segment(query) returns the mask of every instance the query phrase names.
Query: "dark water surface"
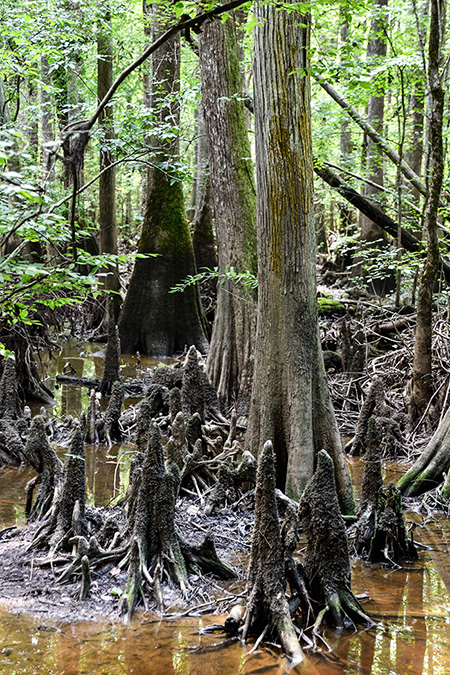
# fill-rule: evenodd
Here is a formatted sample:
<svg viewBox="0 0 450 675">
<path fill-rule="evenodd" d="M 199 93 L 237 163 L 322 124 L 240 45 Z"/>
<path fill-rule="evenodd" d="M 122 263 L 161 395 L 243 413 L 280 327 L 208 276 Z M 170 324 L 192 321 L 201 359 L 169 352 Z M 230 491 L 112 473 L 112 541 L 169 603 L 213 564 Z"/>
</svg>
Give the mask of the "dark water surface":
<svg viewBox="0 0 450 675">
<path fill-rule="evenodd" d="M 33 617 L 0 605 L 0 675 L 166 675 L 254 675 L 258 674 L 281 675 L 289 670 L 288 663 L 275 647 L 267 647 L 249 655 L 250 646 L 227 640 L 220 634 L 199 635 L 202 626 L 223 621 L 224 617 L 213 616 L 160 621 L 154 615 L 141 613 L 128 625 L 80 622 L 66 626 L 43 613 Z M 353 568 L 353 589 L 355 593 L 367 593 L 370 599 L 364 602 L 364 608 L 377 623 L 375 628 L 358 632 L 326 633 L 325 638 L 332 651 L 321 645 L 321 651 L 309 656 L 309 661 L 291 672 L 312 675 L 450 675 L 450 523 L 444 518 L 423 523 L 416 513 L 409 518 L 420 522 L 415 537 L 432 549 L 420 553 L 420 560 L 395 571 L 356 562 Z M 122 445 L 111 448 L 87 446 L 87 483 L 89 503 L 102 505 L 125 486 L 133 445 Z M 0 470 L 0 528 L 24 522 L 24 487 L 33 474 L 32 469 L 7 469 Z M 92 355 L 98 352 L 99 346 L 88 345 L 82 357 L 73 358 L 73 347 L 51 364 L 53 377 L 69 359 L 79 376 L 100 377 L 103 358 Z M 78 414 L 87 402 L 87 391 L 65 386 L 59 392 L 57 413 Z M 352 470 L 356 486 L 361 480 L 362 462 L 352 459 Z M 124 363 L 124 374 L 134 377 L 137 369 L 131 359 Z M 389 478 L 397 478 L 404 469 L 390 464 L 386 472 Z M 151 364 L 145 362 L 140 368 L 143 373 Z"/>
<path fill-rule="evenodd" d="M 251 645 L 225 641 L 222 635 L 200 635 L 198 630 L 208 623 L 220 621 L 224 617 L 185 618 L 174 621 L 159 621 L 143 614 L 128 626 L 84 623 L 63 626 L 44 616 L 36 618 L 0 610 L 0 672 L 12 675 L 39 673 L 55 675 L 123 675 L 163 675 L 170 672 L 179 675 L 234 675 L 259 673 L 280 674 L 288 670 L 287 660 L 274 649 L 266 648 L 252 655 L 247 654 Z M 422 562 L 410 568 L 393 572 L 357 565 L 354 572 L 353 586 L 356 591 L 367 591 L 371 598 L 364 606 L 377 622 L 376 628 L 355 633 L 327 634 L 325 638 L 334 651 L 312 655 L 306 665 L 295 669 L 294 673 L 331 675 L 447 675 L 450 671 L 450 606 L 448 592 L 430 556 L 426 553 Z"/>
<path fill-rule="evenodd" d="M 252 655 L 247 654 L 252 646 L 226 640 L 223 635 L 200 635 L 199 630 L 206 624 L 220 622 L 224 617 L 213 616 L 160 621 L 152 615 L 141 614 L 128 626 L 81 622 L 71 625 L 62 625 L 43 614 L 38 617 L 15 613 L 0 605 L 0 673 L 11 675 L 45 674 L 56 675 L 162 675 L 174 673 L 178 675 L 220 675 L 281 674 L 288 670 L 287 660 L 274 648 L 265 648 Z M 450 560 L 449 556 L 450 524 L 445 518 L 426 523 L 417 529 L 417 538 L 433 550 L 420 552 L 420 560 L 395 571 L 359 562 L 354 563 L 353 590 L 357 593 L 367 593 L 371 599 L 364 601 L 365 610 L 378 622 L 374 629 L 338 634 L 329 631 L 325 636 L 332 653 L 323 645 L 319 654 L 311 655 L 307 664 L 292 671 L 308 675 L 450 675 Z M 100 504 L 108 500 L 114 487 L 118 489 L 127 472 L 131 447 L 115 447 L 107 455 L 105 449 L 88 447 L 88 484 L 92 502 Z M 31 475 L 26 469 L 18 472 L 8 469 L 0 473 L 0 527 L 23 519 L 19 482 L 22 486 Z M 354 459 L 354 473 L 358 475 L 361 469 Z"/>
<path fill-rule="evenodd" d="M 56 376 L 64 373 L 65 366 L 67 373 L 77 377 L 102 379 L 103 371 L 105 345 L 100 343 L 81 342 L 73 338 L 63 341 L 62 349 L 51 358 L 43 355 L 39 367 L 41 375 L 46 385 L 54 394 L 56 401 L 56 406 L 46 406 L 49 414 L 58 416 L 67 415 L 79 415 L 82 410 L 86 410 L 89 400 L 89 392 L 87 387 L 81 388 L 73 384 L 65 383 L 56 383 Z M 122 355 L 120 359 L 120 373 L 123 380 L 145 377 L 154 367 L 173 363 L 175 359 L 155 359 L 141 355 L 139 365 L 135 356 L 131 355 Z M 30 405 L 34 414 L 39 413 L 40 404 L 32 403 Z M 134 403 L 136 399 L 125 397 L 124 406 Z M 101 400 L 102 408 L 106 407 L 108 400 Z"/>
</svg>

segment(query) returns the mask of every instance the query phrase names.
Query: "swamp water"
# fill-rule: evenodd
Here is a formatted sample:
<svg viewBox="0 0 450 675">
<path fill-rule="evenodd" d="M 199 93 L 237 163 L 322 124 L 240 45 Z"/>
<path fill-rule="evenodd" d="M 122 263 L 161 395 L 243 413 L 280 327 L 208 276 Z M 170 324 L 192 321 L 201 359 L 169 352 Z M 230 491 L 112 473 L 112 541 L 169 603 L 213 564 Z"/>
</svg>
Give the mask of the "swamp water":
<svg viewBox="0 0 450 675">
<path fill-rule="evenodd" d="M 248 653 L 251 646 L 227 639 L 223 634 L 201 634 L 201 629 L 208 624 L 223 622 L 224 616 L 191 617 L 172 620 L 160 620 L 152 614 L 137 613 L 129 626 L 104 622 L 63 624 L 42 612 L 37 617 L 0 605 L 0 675 L 7 675 L 202 675 L 222 675 L 281 674 L 287 671 L 287 661 L 275 647 L 266 647 L 253 654 Z M 364 608 L 377 623 L 374 629 L 338 634 L 328 631 L 325 637 L 333 652 L 328 652 L 325 645 L 320 646 L 321 652 L 311 655 L 307 664 L 294 670 L 303 675 L 450 675 L 450 560 L 447 541 L 450 547 L 450 523 L 445 518 L 428 523 L 416 530 L 416 538 L 432 550 L 420 552 L 420 560 L 399 570 L 388 570 L 358 562 L 353 564 L 353 590 L 357 593 L 367 593 L 371 600 L 364 601 Z M 87 447 L 87 480 L 89 501 L 98 505 L 106 504 L 115 493 L 122 490 L 127 473 L 132 446 Z M 23 523 L 24 486 L 33 474 L 30 469 L 0 469 L 0 530 L 9 525 Z M 101 376 L 102 357 L 94 355 L 99 346 L 87 345 L 83 357 L 73 357 L 73 346 L 51 363 L 53 377 L 69 360 L 79 376 L 90 377 Z M 57 414 L 78 414 L 87 404 L 87 391 L 63 384 L 58 392 Z M 151 364 L 144 362 L 138 370 L 130 359 L 124 363 L 123 374 L 130 377 L 143 374 Z M 360 481 L 362 462 L 353 459 L 352 466 L 356 484 Z"/>
</svg>

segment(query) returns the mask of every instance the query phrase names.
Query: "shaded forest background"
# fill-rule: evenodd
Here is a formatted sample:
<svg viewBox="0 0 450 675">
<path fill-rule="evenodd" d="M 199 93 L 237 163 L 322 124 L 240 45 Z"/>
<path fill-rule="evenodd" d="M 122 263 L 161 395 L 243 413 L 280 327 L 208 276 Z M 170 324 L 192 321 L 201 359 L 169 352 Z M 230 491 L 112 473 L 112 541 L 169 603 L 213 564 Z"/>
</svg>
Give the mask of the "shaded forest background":
<svg viewBox="0 0 450 675">
<path fill-rule="evenodd" d="M 261 329 L 256 339 L 256 295 L 273 297 L 274 283 L 257 278 L 257 236 L 261 273 L 268 237 L 255 221 L 261 210 L 264 167 L 276 174 L 276 153 L 254 144 L 258 113 L 252 62 L 265 45 L 253 42 L 253 29 L 267 20 L 239 2 L 201 7 L 181 2 L 174 4 L 34 3 L 2 5 L 1 138 L 1 332 L 4 356 L 16 352 L 22 395 L 50 403 L 52 395 L 40 381 L 31 347 L 51 347 L 48 325 L 58 330 L 68 321 L 95 339 L 105 339 L 110 318 L 118 323 L 123 353 L 165 356 L 180 353 L 191 344 L 207 355 L 206 370 L 224 408 L 245 416 L 249 413 L 256 343 L 258 397 L 263 390 L 262 364 Z M 297 14 L 298 62 L 281 72 L 274 88 L 277 105 L 293 80 L 305 83 L 305 94 L 298 84 L 299 105 L 278 115 L 298 120 L 298 139 L 292 131 L 291 143 L 308 148 L 311 124 L 313 160 L 306 151 L 292 159 L 303 182 L 295 208 L 299 212 L 313 199 L 313 227 L 297 250 L 316 251 L 334 295 L 348 304 L 375 294 L 396 311 L 416 313 L 415 342 L 405 405 L 412 426 L 438 404 L 432 372 L 432 320 L 448 307 L 446 291 L 447 107 L 444 94 L 447 74 L 445 2 L 368 2 L 291 4 L 284 9 Z M 248 438 L 259 448 L 269 435 L 279 434 L 280 484 L 295 471 L 288 452 L 297 431 L 288 419 L 285 432 L 271 431 L 272 422 L 259 412 L 254 393 Z M 306 309 L 314 289 L 315 269 L 309 269 L 304 290 L 295 275 L 289 280 L 298 292 L 305 331 L 311 337 L 317 311 Z M 315 444 L 338 448 L 335 421 L 313 421 Z M 309 382 L 290 399 L 313 396 L 307 406 L 328 411 L 325 389 Z M 314 350 L 300 357 L 321 373 L 321 356 Z M 292 339 L 284 334 L 278 368 L 281 372 Z M 298 274 L 297 263 L 285 251 L 282 265 Z M 288 224 L 282 229 L 286 250 L 291 248 Z M 294 491 L 311 475 L 312 465 L 306 477 L 296 476 Z M 277 401 L 272 401 L 272 417 L 282 416 Z M 270 387 L 283 388 L 283 375 Z M 312 441 L 299 438 L 295 442 L 306 447 Z M 281 315 L 289 314 L 280 296 Z M 270 247 L 268 268 L 275 264 Z M 272 394 L 265 392 L 263 409 Z M 317 176 L 312 194 L 312 170 Z"/>
</svg>

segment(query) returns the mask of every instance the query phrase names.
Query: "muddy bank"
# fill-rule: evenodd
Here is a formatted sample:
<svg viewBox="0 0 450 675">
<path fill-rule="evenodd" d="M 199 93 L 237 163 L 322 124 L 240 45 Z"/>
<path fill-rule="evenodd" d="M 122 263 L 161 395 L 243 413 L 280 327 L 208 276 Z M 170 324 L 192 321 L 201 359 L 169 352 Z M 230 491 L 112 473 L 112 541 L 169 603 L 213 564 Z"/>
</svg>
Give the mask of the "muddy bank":
<svg viewBox="0 0 450 675">
<path fill-rule="evenodd" d="M 8 606 L 14 611 L 25 611 L 66 622 L 82 620 L 97 620 L 120 621 L 118 599 L 125 585 L 127 577 L 126 568 L 109 563 L 93 572 L 90 598 L 79 601 L 80 585 L 79 577 L 69 583 L 59 584 L 56 580 L 73 559 L 68 555 L 56 555 L 52 561 L 45 551 L 31 551 L 27 549 L 39 524 L 32 524 L 5 532 L 0 537 L 0 567 L 2 571 L 2 578 L 0 602 Z M 221 558 L 233 567 L 238 577 L 234 582 L 220 582 L 211 575 L 189 575 L 192 590 L 187 600 L 182 598 L 179 590 L 172 584 L 163 584 L 166 613 L 185 612 L 187 607 L 203 606 L 203 611 L 214 611 L 217 606 L 217 599 L 226 596 L 230 599 L 241 591 L 249 549 L 253 517 L 250 511 L 234 511 L 230 508 L 225 508 L 210 516 L 206 516 L 195 502 L 187 499 L 180 499 L 177 505 L 176 526 L 189 542 L 198 543 L 209 532 L 214 532 L 217 550 Z M 156 610 L 156 602 L 148 604 L 148 610 Z"/>
</svg>

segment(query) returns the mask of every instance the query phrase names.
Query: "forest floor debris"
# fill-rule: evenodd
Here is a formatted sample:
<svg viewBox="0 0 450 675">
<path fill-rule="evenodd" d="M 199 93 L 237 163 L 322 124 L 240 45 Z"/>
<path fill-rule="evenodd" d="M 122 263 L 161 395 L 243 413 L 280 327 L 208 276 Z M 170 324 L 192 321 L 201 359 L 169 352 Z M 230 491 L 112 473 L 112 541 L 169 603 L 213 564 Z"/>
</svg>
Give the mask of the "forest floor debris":
<svg viewBox="0 0 450 675">
<path fill-rule="evenodd" d="M 39 523 L 32 523 L 22 528 L 6 528 L 7 531 L 0 532 L 1 602 L 15 611 L 26 611 L 39 615 L 48 615 L 66 622 L 78 620 L 93 620 L 106 619 L 112 621 L 120 620 L 118 600 L 127 578 L 126 569 L 119 569 L 113 562 L 93 571 L 90 597 L 80 602 L 79 598 L 81 581 L 79 573 L 67 583 L 58 584 L 57 579 L 73 559 L 70 554 L 56 554 L 52 561 L 43 551 L 30 550 L 29 545 L 39 527 Z M 211 575 L 189 575 L 191 591 L 185 600 L 173 583 L 164 583 L 165 614 L 186 613 L 188 609 L 203 604 L 212 613 L 216 607 L 217 600 L 227 595 L 232 598 L 241 592 L 250 548 L 253 514 L 250 510 L 243 510 L 224 507 L 212 515 L 205 515 L 198 499 L 179 498 L 176 511 L 176 525 L 188 541 L 200 543 L 207 533 L 214 532 L 217 552 L 237 573 L 237 579 L 229 582 L 219 581 Z M 157 610 L 156 600 L 149 603 L 148 609 Z"/>
</svg>

